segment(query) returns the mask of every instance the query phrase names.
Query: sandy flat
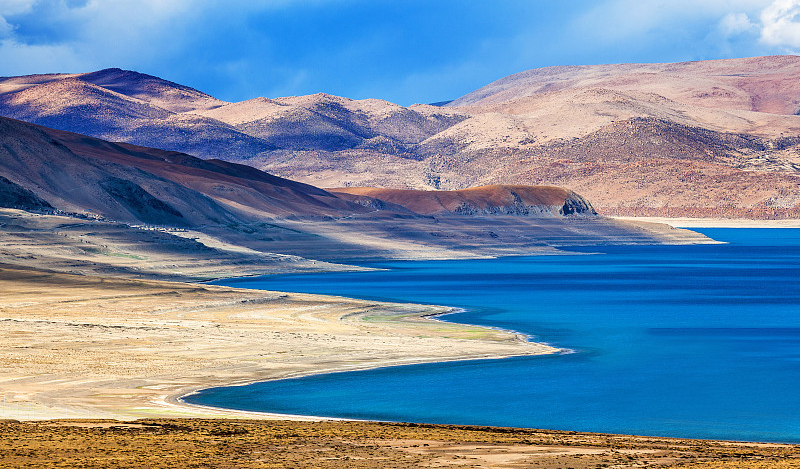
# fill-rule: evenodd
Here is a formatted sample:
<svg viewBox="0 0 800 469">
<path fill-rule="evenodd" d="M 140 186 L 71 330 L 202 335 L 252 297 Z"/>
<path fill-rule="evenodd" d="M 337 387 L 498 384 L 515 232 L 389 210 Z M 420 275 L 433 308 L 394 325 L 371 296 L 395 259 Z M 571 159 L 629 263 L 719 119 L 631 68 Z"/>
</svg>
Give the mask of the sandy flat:
<svg viewBox="0 0 800 469">
<path fill-rule="evenodd" d="M 45 214 L 36 214 L 19 210 L 0 208 L 0 263 L 78 274 L 183 281 L 202 281 L 217 278 L 277 273 L 364 270 L 363 268 L 330 263 L 267 251 L 258 251 L 239 245 L 232 244 L 200 232 L 182 229 L 135 227 L 120 223 Z"/>
<path fill-rule="evenodd" d="M 620 216 L 612 218 L 625 221 L 638 222 L 636 221 L 666 224 L 676 228 L 800 228 L 800 220 L 796 219 L 776 220 L 733 219 L 715 218 L 676 218 L 654 217 L 624 217 Z"/>
<path fill-rule="evenodd" d="M 0 418 L 36 419 L 49 418 L 104 418 L 127 419 L 161 416 L 254 416 L 250 414 L 207 409 L 182 404 L 177 398 L 196 389 L 331 371 L 340 371 L 392 365 L 460 359 L 492 358 L 557 352 L 553 347 L 529 342 L 517 334 L 485 328 L 451 324 L 425 318 L 429 315 L 450 311 L 445 307 L 385 303 L 326 296 L 271 292 L 182 283 L 91 277 L 0 266 Z"/>
</svg>

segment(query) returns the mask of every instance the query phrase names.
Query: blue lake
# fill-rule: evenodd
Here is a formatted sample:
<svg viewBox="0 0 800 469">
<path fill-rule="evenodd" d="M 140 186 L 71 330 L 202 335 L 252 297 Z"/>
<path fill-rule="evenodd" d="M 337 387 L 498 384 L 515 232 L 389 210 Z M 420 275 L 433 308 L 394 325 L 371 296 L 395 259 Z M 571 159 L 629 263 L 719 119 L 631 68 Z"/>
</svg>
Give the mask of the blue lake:
<svg viewBox="0 0 800 469">
<path fill-rule="evenodd" d="M 575 350 L 573 354 L 405 366 L 284 380 L 208 390 L 186 398 L 189 402 L 238 409 L 380 420 L 489 425 L 738 440 L 800 442 L 800 229 L 701 229 L 703 233 L 729 244 L 694 246 L 603 246 L 573 250 L 596 255 L 517 257 L 487 260 L 383 263 L 369 265 L 391 269 L 381 272 L 300 275 L 226 280 L 216 283 L 239 287 L 342 295 L 349 297 L 447 305 L 464 308 L 466 312 L 443 317 L 450 321 L 494 326 L 526 332 L 536 340 Z"/>
</svg>

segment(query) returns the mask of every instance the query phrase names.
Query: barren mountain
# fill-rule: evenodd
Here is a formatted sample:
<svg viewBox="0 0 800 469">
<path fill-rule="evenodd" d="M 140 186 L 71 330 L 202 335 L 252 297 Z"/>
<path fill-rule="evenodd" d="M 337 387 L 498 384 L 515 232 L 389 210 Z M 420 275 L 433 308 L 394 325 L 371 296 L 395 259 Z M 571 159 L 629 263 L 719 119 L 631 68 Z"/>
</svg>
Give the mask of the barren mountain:
<svg viewBox="0 0 800 469">
<path fill-rule="evenodd" d="M 407 145 L 413 145 L 469 116 L 460 112 L 422 105 L 406 108 L 376 99 L 357 101 L 325 94 L 275 99 L 258 98 L 238 103 L 223 102 L 194 89 L 144 74 L 114 68 L 84 74 L 55 74 L 0 78 L 0 115 L 14 118 L 58 129 L 87 134 L 101 138 L 234 161 L 243 161 L 273 152 L 321 150 L 366 149 L 395 153 L 408 151 Z"/>
<path fill-rule="evenodd" d="M 670 64 L 634 64 L 555 67 L 527 71 L 499 80 L 442 107 L 419 105 L 404 107 L 376 99 L 355 100 L 323 94 L 226 103 L 190 88 L 147 75 L 114 69 L 85 74 L 39 75 L 0 79 L 0 114 L 97 137 L 248 164 L 278 175 L 323 187 L 369 186 L 401 189 L 454 190 L 493 184 L 555 185 L 572 189 L 587 197 L 601 214 L 783 218 L 800 216 L 800 81 L 800 56 L 777 56 Z"/>
<path fill-rule="evenodd" d="M 800 57 L 783 56 L 673 64 L 635 64 L 546 68 L 512 75 L 448 104 L 448 109 L 456 109 L 471 116 L 419 143 L 409 154 L 368 154 L 351 150 L 332 153 L 314 152 L 290 157 L 272 156 L 263 166 L 279 174 L 288 175 L 323 186 L 378 186 L 404 188 L 458 189 L 489 184 L 552 184 L 573 189 L 588 197 L 601 214 L 714 217 L 800 218 L 800 118 L 798 112 Z"/>
<path fill-rule="evenodd" d="M 73 133 L 45 128 L 6 118 L 0 118 L 0 173 L 13 185 L 29 192 L 62 211 L 87 213 L 119 221 L 185 226 L 251 221 L 254 213 L 261 217 L 290 216 L 342 216 L 366 211 L 362 206 L 348 202 L 315 187 L 273 176 L 248 166 L 214 160 L 204 160 L 184 154 L 110 142 Z"/>
<path fill-rule="evenodd" d="M 800 108 L 800 84 L 797 80 L 800 70 L 800 58 L 796 56 L 772 56 L 765 57 L 658 64 L 633 64 L 549 67 L 531 70 L 505 77 L 451 102 L 448 106 L 483 106 L 510 102 L 521 98 L 570 89 L 606 89 L 627 92 L 654 93 L 676 102 L 700 107 L 761 112 L 776 114 L 796 114 Z"/>
<path fill-rule="evenodd" d="M 217 160 L 204 160 L 182 153 L 113 142 L 0 117 L 0 219 L 0 262 L 76 272 L 181 278 L 208 278 L 245 273 L 342 269 L 306 259 L 338 261 L 394 259 L 466 258 L 556 251 L 561 246 L 606 243 L 704 242 L 708 240 L 693 233 L 656 226 L 640 226 L 596 217 L 582 197 L 559 188 L 499 187 L 461 191 L 457 195 L 437 194 L 433 198 L 445 202 L 442 209 L 419 214 L 412 211 L 420 201 L 431 200 L 431 194 L 404 190 L 402 196 L 386 193 L 387 202 L 367 195 L 334 194 L 312 186 L 277 177 L 249 166 Z M 590 216 L 571 216 L 583 212 Z"/>
</svg>

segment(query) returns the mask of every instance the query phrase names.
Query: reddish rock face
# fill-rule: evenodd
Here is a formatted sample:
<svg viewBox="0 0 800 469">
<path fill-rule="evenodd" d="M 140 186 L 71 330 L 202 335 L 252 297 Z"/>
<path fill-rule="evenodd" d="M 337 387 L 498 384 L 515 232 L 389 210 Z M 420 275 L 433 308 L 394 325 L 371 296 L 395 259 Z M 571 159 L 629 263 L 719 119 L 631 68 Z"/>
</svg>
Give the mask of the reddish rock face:
<svg viewBox="0 0 800 469">
<path fill-rule="evenodd" d="M 578 214 L 594 214 L 594 210 L 588 202 L 573 192 L 562 188 L 549 186 L 492 185 L 452 191 L 435 191 L 388 189 L 365 187 L 337 188 L 329 190 L 337 195 L 366 196 L 399 205 L 419 214 L 430 215 L 452 214 L 461 215 L 482 215 L 554 216 Z"/>
</svg>

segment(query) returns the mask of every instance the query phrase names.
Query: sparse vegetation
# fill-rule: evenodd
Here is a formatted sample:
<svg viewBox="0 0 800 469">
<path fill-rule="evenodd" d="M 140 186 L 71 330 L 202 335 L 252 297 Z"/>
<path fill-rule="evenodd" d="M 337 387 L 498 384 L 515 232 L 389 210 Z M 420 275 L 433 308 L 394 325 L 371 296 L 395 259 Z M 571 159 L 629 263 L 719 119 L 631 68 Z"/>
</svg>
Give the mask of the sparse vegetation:
<svg viewBox="0 0 800 469">
<path fill-rule="evenodd" d="M 436 425 L 352 422 L 304 422 L 237 420 L 159 420 L 126 422 L 99 420 L 49 421 L 25 423 L 0 420 L 0 468 L 57 468 L 61 467 L 122 468 L 229 467 L 242 468 L 405 468 L 454 466 L 557 469 L 675 467 L 703 469 L 747 468 L 758 469 L 787 469 L 800 467 L 800 447 L 788 445 L 763 445 L 517 429 Z"/>
</svg>

